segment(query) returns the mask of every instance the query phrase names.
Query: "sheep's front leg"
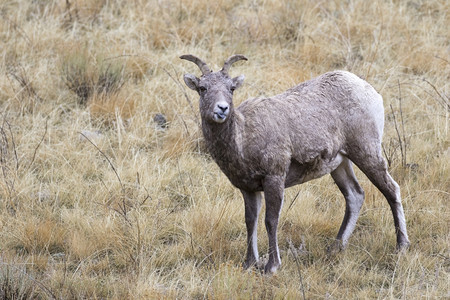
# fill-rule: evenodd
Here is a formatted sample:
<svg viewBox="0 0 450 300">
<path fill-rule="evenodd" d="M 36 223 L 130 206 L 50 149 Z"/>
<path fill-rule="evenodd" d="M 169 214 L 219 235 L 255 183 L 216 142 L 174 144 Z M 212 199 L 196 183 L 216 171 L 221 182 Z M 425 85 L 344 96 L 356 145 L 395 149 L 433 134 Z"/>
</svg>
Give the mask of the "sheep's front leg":
<svg viewBox="0 0 450 300">
<path fill-rule="evenodd" d="M 258 263 L 259 259 L 258 249 L 257 244 L 257 223 L 259 214 L 261 207 L 261 192 L 249 192 L 241 190 L 244 199 L 245 207 L 245 219 L 247 230 L 247 254 L 246 259 L 243 265 L 245 269 L 254 266 Z"/>
<path fill-rule="evenodd" d="M 264 192 L 266 207 L 265 223 L 269 241 L 269 260 L 265 267 L 265 273 L 275 273 L 281 264 L 277 239 L 277 230 L 278 222 L 284 195 L 284 177 L 278 176 L 266 176 L 263 183 Z"/>
</svg>

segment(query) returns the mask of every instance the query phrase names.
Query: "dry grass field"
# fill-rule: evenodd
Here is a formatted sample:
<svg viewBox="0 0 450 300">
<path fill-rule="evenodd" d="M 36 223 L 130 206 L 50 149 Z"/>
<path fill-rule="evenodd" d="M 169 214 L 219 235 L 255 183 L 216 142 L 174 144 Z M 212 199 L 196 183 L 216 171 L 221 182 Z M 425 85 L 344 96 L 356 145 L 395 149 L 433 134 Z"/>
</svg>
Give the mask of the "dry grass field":
<svg viewBox="0 0 450 300">
<path fill-rule="evenodd" d="M 0 5 L 0 299 L 442 299 L 450 299 L 450 146 L 449 139 L 450 83 L 450 1 L 440 0 L 332 1 L 206 0 L 1 0 Z M 282 267 L 273 277 L 242 268 L 246 247 L 244 207 L 240 192 L 231 185 L 205 151 L 199 125 L 198 96 L 184 85 L 182 75 L 187 72 L 199 74 L 197 66 L 177 58 L 186 52 L 200 56 L 216 71 L 230 54 L 245 54 L 250 61 L 237 63 L 231 70 L 232 76 L 247 75 L 243 87 L 234 94 L 237 104 L 249 97 L 276 94 L 300 82 L 334 69 L 346 69 L 366 79 L 383 95 L 385 104 L 384 152 L 390 171 L 401 187 L 411 246 L 407 253 L 396 254 L 393 218 L 386 200 L 358 169 L 357 176 L 366 192 L 366 200 L 347 250 L 331 258 L 325 250 L 335 237 L 344 214 L 345 201 L 329 176 L 287 190 L 279 227 Z M 260 255 L 266 254 L 268 243 L 263 220 L 259 222 Z M 158 114 L 163 114 L 168 122 L 154 122 Z"/>
</svg>

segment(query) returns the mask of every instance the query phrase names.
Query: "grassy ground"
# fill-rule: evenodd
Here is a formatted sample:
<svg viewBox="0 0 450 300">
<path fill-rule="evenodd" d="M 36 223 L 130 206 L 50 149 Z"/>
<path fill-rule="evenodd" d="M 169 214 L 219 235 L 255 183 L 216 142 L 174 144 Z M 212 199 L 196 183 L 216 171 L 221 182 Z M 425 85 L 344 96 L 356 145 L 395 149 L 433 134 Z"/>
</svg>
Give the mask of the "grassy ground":
<svg viewBox="0 0 450 300">
<path fill-rule="evenodd" d="M 450 2 L 444 0 L 386 1 L 242 1 L 170 0 L 166 1 L 72 0 L 3 0 L 0 9 L 0 298 L 11 298 L 212 299 L 321 299 L 391 299 L 449 299 L 450 245 L 450 187 L 449 160 Z M 386 117 L 384 148 L 393 176 L 401 186 L 411 245 L 409 252 L 396 255 L 393 221 L 387 202 L 361 173 L 357 174 L 366 193 L 366 201 L 348 249 L 331 259 L 324 250 L 334 239 L 344 213 L 344 200 L 329 176 L 287 190 L 279 228 L 279 239 L 283 265 L 275 276 L 264 276 L 254 270 L 241 270 L 246 248 L 243 200 L 203 149 L 198 119 L 198 97 L 182 84 L 182 73 L 199 73 L 196 66 L 177 57 L 188 52 L 204 58 L 215 71 L 230 54 L 243 53 L 250 61 L 237 64 L 231 70 L 232 75 L 246 74 L 244 85 L 235 95 L 237 104 L 251 96 L 276 94 L 297 83 L 333 69 L 346 69 L 366 78 L 384 97 Z M 267 240 L 262 219 L 259 224 L 261 255 L 267 252 Z M 159 125 L 152 119 L 159 113 L 166 115 L 167 124 Z"/>
</svg>

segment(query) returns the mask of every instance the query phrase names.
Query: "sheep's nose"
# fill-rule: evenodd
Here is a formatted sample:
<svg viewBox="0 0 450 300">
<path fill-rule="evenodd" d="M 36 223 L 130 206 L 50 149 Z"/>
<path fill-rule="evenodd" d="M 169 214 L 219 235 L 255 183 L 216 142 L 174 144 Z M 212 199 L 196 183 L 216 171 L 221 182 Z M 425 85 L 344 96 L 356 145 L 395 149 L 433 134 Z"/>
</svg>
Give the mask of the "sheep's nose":
<svg viewBox="0 0 450 300">
<path fill-rule="evenodd" d="M 223 123 L 226 119 L 230 111 L 230 106 L 227 102 L 223 101 L 221 101 L 216 103 L 214 108 L 213 111 L 213 120 L 218 123 Z"/>
<path fill-rule="evenodd" d="M 217 107 L 223 111 L 221 112 L 226 112 L 224 111 L 228 110 L 229 106 L 227 104 L 221 103 L 216 105 L 218 106 Z"/>
</svg>

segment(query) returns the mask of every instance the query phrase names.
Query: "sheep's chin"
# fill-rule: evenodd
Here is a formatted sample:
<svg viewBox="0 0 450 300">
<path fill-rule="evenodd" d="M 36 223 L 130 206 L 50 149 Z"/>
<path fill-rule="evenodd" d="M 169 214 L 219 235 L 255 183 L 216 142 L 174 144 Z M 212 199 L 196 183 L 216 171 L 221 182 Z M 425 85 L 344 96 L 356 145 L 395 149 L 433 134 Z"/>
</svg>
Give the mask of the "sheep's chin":
<svg viewBox="0 0 450 300">
<path fill-rule="evenodd" d="M 225 122 L 227 118 L 227 115 L 226 114 L 222 114 L 214 113 L 213 116 L 213 121 L 220 124 Z"/>
</svg>

